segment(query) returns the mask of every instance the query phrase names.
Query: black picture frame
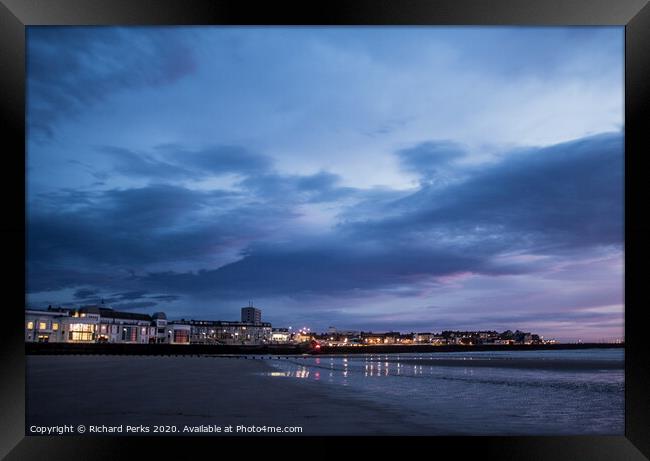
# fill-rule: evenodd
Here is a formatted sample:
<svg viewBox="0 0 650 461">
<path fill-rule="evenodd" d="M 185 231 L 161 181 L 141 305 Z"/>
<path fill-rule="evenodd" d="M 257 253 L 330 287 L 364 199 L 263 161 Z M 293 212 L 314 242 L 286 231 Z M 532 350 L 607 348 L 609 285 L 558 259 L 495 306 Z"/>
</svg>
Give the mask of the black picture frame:
<svg viewBox="0 0 650 461">
<path fill-rule="evenodd" d="M 25 360 L 23 335 L 25 267 L 25 200 L 20 198 L 25 189 L 25 27 L 32 25 L 185 25 L 193 24 L 242 25 L 625 25 L 625 275 L 626 308 L 625 313 L 625 436 L 517 437 L 409 437 L 405 454 L 415 446 L 437 457 L 449 450 L 462 458 L 479 456 L 483 459 L 560 459 L 580 460 L 645 459 L 650 456 L 650 361 L 646 353 L 643 318 L 645 286 L 644 263 L 649 260 L 648 239 L 649 227 L 644 224 L 646 181 L 642 178 L 649 137 L 642 120 L 650 119 L 650 7 L 647 0 L 417 0 L 395 1 L 381 0 L 310 2 L 279 1 L 254 3 L 248 1 L 214 0 L 175 1 L 171 0 L 0 0 L 1 113 L 3 130 L 12 147 L 4 149 L 3 190 L 5 218 L 2 225 L 6 273 L 4 294 L 11 294 L 4 307 L 6 322 L 1 335 L 3 339 L 0 414 L 0 455 L 14 460 L 81 458 L 105 459 L 126 458 L 132 449 L 143 447 L 151 458 L 174 453 L 188 457 L 198 448 L 217 457 L 223 444 L 235 444 L 251 456 L 251 450 L 272 454 L 282 444 L 282 450 L 299 446 L 306 454 L 331 452 L 332 456 L 351 456 L 348 452 L 337 452 L 332 438 L 249 437 L 244 440 L 206 437 L 179 438 L 51 437 L 25 436 Z M 381 452 L 391 443 L 399 450 L 401 441 L 391 437 L 363 438 L 346 438 L 370 455 Z"/>
</svg>

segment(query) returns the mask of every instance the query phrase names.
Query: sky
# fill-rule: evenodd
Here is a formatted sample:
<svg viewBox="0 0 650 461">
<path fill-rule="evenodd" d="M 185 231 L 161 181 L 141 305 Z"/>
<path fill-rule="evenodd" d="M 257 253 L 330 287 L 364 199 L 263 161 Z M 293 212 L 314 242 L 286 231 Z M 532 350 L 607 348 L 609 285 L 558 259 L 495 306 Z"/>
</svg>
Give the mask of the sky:
<svg viewBox="0 0 650 461">
<path fill-rule="evenodd" d="M 31 27 L 27 31 L 27 305 L 76 307 L 102 302 L 118 310 L 151 313 L 164 310 L 170 318 L 234 320 L 249 302 L 262 309 L 263 319 L 278 327 L 417 332 L 457 329 L 524 330 L 562 341 L 623 339 L 624 31 L 623 27 Z"/>
</svg>

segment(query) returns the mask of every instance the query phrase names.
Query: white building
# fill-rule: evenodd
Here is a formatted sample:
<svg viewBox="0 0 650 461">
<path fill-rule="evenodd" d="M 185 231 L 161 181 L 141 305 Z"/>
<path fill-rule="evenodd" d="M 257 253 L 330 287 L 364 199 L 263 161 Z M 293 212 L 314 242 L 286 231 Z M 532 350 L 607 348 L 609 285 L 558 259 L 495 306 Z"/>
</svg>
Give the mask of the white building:
<svg viewBox="0 0 650 461">
<path fill-rule="evenodd" d="M 290 331 L 286 328 L 273 328 L 271 334 L 271 342 L 276 343 L 287 343 L 291 341 L 291 337 L 292 335 Z"/>
<path fill-rule="evenodd" d="M 169 321 L 164 312 L 157 312 L 152 315 L 129 312 L 120 312 L 104 306 L 89 306 L 76 309 L 50 308 L 46 310 L 27 309 L 25 320 L 25 342 L 106 343 L 129 344 L 188 344 L 192 343 L 203 344 L 263 344 L 271 341 L 271 324 L 261 322 L 261 310 L 252 307 L 243 309 L 254 309 L 245 314 L 258 321 L 244 322 L 188 320 Z"/>
<path fill-rule="evenodd" d="M 100 313 L 98 308 L 89 307 L 76 310 L 71 310 L 68 317 L 64 321 L 65 326 L 64 331 L 63 342 L 86 343 L 92 343 L 97 342 L 100 320 Z"/>
<path fill-rule="evenodd" d="M 153 315 L 127 312 L 120 312 L 106 307 L 94 306 L 89 306 L 78 309 L 64 309 L 60 308 L 44 310 L 27 309 L 25 321 L 25 342 L 105 343 L 149 344 L 153 343 L 189 344 L 189 328 L 183 324 L 168 323 L 165 314 L 160 312 Z"/>
<path fill-rule="evenodd" d="M 62 342 L 64 339 L 64 322 L 69 313 L 68 311 L 46 311 L 27 309 L 25 317 L 25 342 Z"/>
<path fill-rule="evenodd" d="M 155 343 L 164 343 L 169 342 L 169 334 L 167 330 L 167 325 L 168 323 L 167 318 L 164 312 L 155 312 L 152 316 L 153 323 L 155 327 L 156 331 L 155 338 Z"/>
</svg>

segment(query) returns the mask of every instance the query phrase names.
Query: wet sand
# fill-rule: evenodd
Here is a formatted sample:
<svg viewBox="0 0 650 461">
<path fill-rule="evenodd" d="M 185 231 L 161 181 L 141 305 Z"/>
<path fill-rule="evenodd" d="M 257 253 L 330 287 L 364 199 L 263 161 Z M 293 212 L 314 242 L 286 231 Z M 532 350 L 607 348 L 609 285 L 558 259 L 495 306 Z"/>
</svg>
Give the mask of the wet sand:
<svg viewBox="0 0 650 461">
<path fill-rule="evenodd" d="M 36 425 L 177 425 L 181 430 L 184 425 L 212 425 L 303 426 L 302 435 L 432 434 L 432 430 L 409 421 L 407 416 L 344 392 L 334 396 L 325 393 L 316 382 L 293 382 L 290 378 L 274 377 L 265 374 L 273 371 L 267 360 L 213 357 L 99 356 L 27 356 L 27 426 Z"/>
<path fill-rule="evenodd" d="M 559 359 L 510 359 L 506 358 L 502 359 L 494 358 L 487 359 L 475 358 L 438 359 L 434 358 L 410 359 L 402 358 L 398 360 L 390 359 L 382 361 L 387 362 L 398 362 L 403 364 L 450 367 L 480 367 L 503 368 L 534 369 L 547 370 L 572 371 L 616 370 L 625 368 L 623 360 L 581 360 Z"/>
</svg>

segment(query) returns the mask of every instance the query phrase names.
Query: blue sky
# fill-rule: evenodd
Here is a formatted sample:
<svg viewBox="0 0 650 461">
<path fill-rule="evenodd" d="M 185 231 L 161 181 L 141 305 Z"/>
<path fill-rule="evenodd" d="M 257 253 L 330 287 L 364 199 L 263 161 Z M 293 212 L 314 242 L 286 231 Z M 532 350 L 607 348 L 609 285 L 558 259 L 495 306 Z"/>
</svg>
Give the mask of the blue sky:
<svg viewBox="0 0 650 461">
<path fill-rule="evenodd" d="M 451 328 L 527 329 L 564 340 L 597 340 L 623 337 L 623 27 L 528 28 L 510 27 L 362 27 L 358 28 L 206 27 L 130 28 L 96 27 L 29 27 L 28 31 L 27 184 L 28 242 L 27 305 L 87 305 L 101 299 L 118 309 L 148 312 L 163 310 L 171 317 L 233 319 L 251 299 L 274 325 L 370 330 L 435 331 Z"/>
</svg>

